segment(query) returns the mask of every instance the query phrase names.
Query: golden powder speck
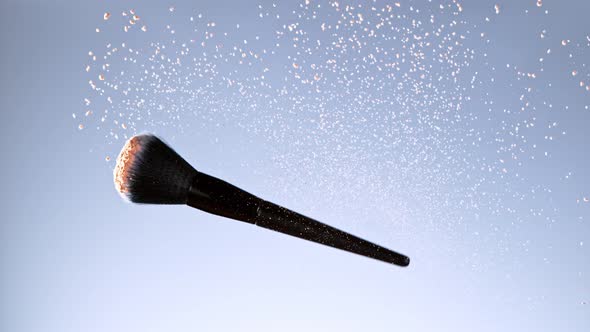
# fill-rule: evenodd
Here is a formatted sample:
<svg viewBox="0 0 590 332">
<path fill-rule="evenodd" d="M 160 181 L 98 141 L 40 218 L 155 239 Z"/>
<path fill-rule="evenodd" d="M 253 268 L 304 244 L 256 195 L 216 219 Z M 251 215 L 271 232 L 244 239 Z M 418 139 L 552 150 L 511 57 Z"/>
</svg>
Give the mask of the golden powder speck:
<svg viewBox="0 0 590 332">
<path fill-rule="evenodd" d="M 105 159 L 105 161 L 109 162 L 111 160 L 110 156 L 106 156 Z"/>
<path fill-rule="evenodd" d="M 108 20 L 110 18 L 111 14 L 109 12 L 105 12 L 103 16 L 104 21 L 105 20 Z"/>
<path fill-rule="evenodd" d="M 83 124 L 79 124 L 78 127 L 79 131 L 80 130 L 84 129 L 84 125 Z"/>
</svg>

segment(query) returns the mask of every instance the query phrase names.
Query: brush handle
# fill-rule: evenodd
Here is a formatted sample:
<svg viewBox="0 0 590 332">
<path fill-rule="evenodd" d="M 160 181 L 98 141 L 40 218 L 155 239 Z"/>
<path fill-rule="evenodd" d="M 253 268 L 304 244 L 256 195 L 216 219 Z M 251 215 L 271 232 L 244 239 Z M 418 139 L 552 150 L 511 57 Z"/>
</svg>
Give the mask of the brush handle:
<svg viewBox="0 0 590 332">
<path fill-rule="evenodd" d="M 263 201 L 259 206 L 258 215 L 255 224 L 259 226 L 310 241 L 346 251 L 400 266 L 408 266 L 410 261 L 408 257 L 375 244 L 310 218 L 267 201 Z"/>
<path fill-rule="evenodd" d="M 209 175 L 197 171 L 197 173 L 194 177 L 188 195 L 186 204 L 192 207 L 214 214 L 229 218 L 254 224 L 256 219 L 258 206 L 261 199 L 227 182 Z"/>
<path fill-rule="evenodd" d="M 408 257 L 367 241 L 275 204 L 261 199 L 220 179 L 198 172 L 194 179 L 188 195 L 187 204 L 198 209 L 221 216 L 254 224 L 258 226 L 321 244 L 400 266 L 408 266 L 410 261 Z"/>
</svg>

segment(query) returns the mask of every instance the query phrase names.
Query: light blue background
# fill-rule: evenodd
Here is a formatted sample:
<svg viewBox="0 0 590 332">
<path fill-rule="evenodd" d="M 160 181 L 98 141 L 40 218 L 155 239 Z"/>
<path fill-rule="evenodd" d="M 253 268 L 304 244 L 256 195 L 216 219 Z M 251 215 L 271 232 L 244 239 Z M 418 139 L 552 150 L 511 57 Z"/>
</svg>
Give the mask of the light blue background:
<svg viewBox="0 0 590 332">
<path fill-rule="evenodd" d="M 324 192 L 327 187 L 339 188 L 338 177 L 316 168 L 312 179 L 327 179 L 327 183 L 317 183 L 297 174 L 297 168 L 273 163 L 277 148 L 262 134 L 240 130 L 227 121 L 218 126 L 198 122 L 181 134 L 175 127 L 138 127 L 138 131 L 155 130 L 199 169 L 228 180 L 260 196 L 409 255 L 413 261 L 406 270 L 178 206 L 138 206 L 124 203 L 113 189 L 111 164 L 103 160 L 123 145 L 122 139 L 106 147 L 102 135 L 79 131 L 70 114 L 84 112 L 82 101 L 88 94 L 86 67 L 88 50 L 97 48 L 95 29 L 106 10 L 116 14 L 133 7 L 154 22 L 166 13 L 169 4 L 113 1 L 24 1 L 4 0 L 0 3 L 0 121 L 1 127 L 0 220 L 0 331 L 327 331 L 587 331 L 590 327 L 589 207 L 575 203 L 576 198 L 590 197 L 589 111 L 583 109 L 589 97 L 573 87 L 566 74 L 571 70 L 567 63 L 548 65 L 545 69 L 555 88 L 539 94 L 555 102 L 555 110 L 541 110 L 538 116 L 558 121 L 568 134 L 548 148 L 553 158 L 531 162 L 522 170 L 529 182 L 508 184 L 526 187 L 527 200 L 503 200 L 519 214 L 493 214 L 453 211 L 463 221 L 455 224 L 435 219 L 437 210 L 422 214 L 411 202 L 385 192 L 385 207 L 374 210 L 360 208 L 373 204 L 371 192 Z M 582 42 L 590 30 L 587 19 L 590 8 L 588 1 L 545 1 L 552 18 L 536 27 L 522 25 L 506 8 L 494 29 L 490 58 L 501 66 L 508 62 L 535 61 L 536 50 L 521 46 L 527 31 L 545 26 L 557 41 L 564 35 Z M 256 2 L 212 1 L 179 1 L 174 4 L 178 13 L 203 13 L 226 28 L 257 16 Z M 477 3 L 465 15 L 493 17 L 493 3 Z M 518 109 L 518 102 L 500 89 L 492 92 L 497 103 Z M 414 225 L 408 215 L 405 220 L 394 208 L 405 204 L 420 217 Z M 554 192 L 531 194 L 528 188 L 538 182 Z M 576 56 L 580 68 L 589 48 L 580 47 L 587 52 Z M 482 150 L 479 156 L 494 158 L 494 151 Z M 570 182 L 561 178 L 570 171 L 575 175 Z M 503 73 L 486 73 L 501 82 Z M 529 210 L 545 209 L 542 217 Z M 364 188 L 349 179 L 351 188 Z"/>
</svg>

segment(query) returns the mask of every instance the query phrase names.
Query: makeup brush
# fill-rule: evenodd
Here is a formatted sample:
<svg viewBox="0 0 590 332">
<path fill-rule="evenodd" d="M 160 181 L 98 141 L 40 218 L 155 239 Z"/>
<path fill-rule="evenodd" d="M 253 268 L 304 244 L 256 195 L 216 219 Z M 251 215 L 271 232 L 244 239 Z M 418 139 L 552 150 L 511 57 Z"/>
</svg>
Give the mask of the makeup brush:
<svg viewBox="0 0 590 332">
<path fill-rule="evenodd" d="M 125 198 L 134 203 L 161 204 L 184 204 L 210 213 L 245 222 L 293 236 L 386 262 L 400 266 L 408 266 L 410 261 L 408 257 L 372 243 L 257 197 L 222 180 L 197 171 L 177 153 L 156 136 L 149 134 L 142 134 L 131 138 L 126 143 L 117 159 L 117 163 L 114 172 L 114 180 L 117 191 Z"/>
</svg>

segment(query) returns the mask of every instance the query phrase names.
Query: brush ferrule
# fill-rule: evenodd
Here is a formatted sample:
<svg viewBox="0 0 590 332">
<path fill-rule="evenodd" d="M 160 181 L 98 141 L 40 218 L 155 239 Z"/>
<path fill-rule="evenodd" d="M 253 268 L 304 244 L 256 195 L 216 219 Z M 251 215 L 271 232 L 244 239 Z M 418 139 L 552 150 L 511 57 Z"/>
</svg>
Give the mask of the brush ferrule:
<svg viewBox="0 0 590 332">
<path fill-rule="evenodd" d="M 200 172 L 197 172 L 190 187 L 186 205 L 214 214 L 250 223 L 254 223 L 258 215 L 258 207 L 261 199 L 245 191 L 222 180 Z"/>
</svg>

